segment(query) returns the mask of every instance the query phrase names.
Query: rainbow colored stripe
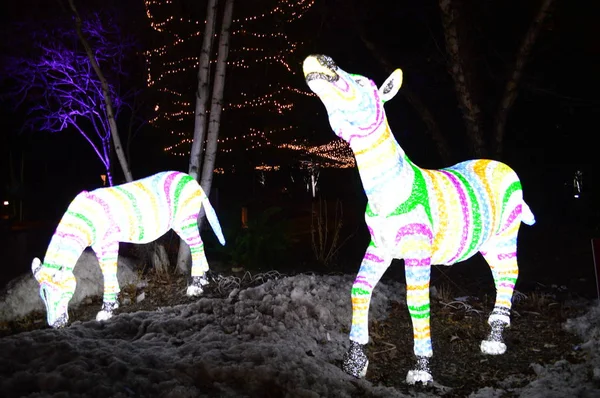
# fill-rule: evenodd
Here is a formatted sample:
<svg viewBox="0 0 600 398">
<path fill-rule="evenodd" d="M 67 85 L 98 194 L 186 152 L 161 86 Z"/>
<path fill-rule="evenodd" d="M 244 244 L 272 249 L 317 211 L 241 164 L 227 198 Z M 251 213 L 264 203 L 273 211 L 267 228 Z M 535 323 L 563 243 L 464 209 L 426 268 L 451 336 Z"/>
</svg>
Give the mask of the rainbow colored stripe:
<svg viewBox="0 0 600 398">
<path fill-rule="evenodd" d="M 521 184 L 516 173 L 508 166 L 500 162 L 484 159 L 466 161 L 441 170 L 420 169 L 406 155 L 391 133 L 382 104 L 397 93 L 401 83 L 402 75 L 400 70 L 395 71 L 379 89 L 372 80 L 343 71 L 327 56 L 310 56 L 304 62 L 303 68 L 308 85 L 319 97 L 325 105 L 333 131 L 348 143 L 353 151 L 368 202 L 364 217 L 372 238 L 351 291 L 353 315 L 350 339 L 362 345 L 368 342 L 368 313 L 372 292 L 393 258 L 404 259 L 407 285 L 407 302 L 413 325 L 414 351 L 419 359 L 431 357 L 432 353 L 429 319 L 430 315 L 429 292 L 431 264 L 450 265 L 467 259 L 480 251 L 492 270 L 497 292 L 496 304 L 489 320 L 496 334 L 509 320 L 511 300 L 518 273 L 516 254 L 518 231 L 521 221 L 531 225 L 536 220 L 523 199 Z M 351 348 L 348 361 L 356 361 L 356 352 Z M 429 372 L 424 365 L 417 365 L 417 371 Z M 501 343 L 495 333 L 491 340 Z M 353 374 L 361 372 L 349 366 Z"/>
<path fill-rule="evenodd" d="M 48 247 L 42 266 L 42 272 L 36 276 L 40 282 L 56 284 L 56 290 L 73 295 L 75 287 L 65 279 L 56 280 L 53 276 L 58 271 L 71 273 L 78 259 L 85 248 L 91 246 L 98 258 L 104 277 L 104 303 L 116 303 L 119 287 L 117 277 L 117 263 L 119 242 L 146 243 L 153 241 L 172 229 L 190 246 L 192 257 L 192 276 L 202 276 L 208 269 L 208 263 L 205 256 L 203 243 L 199 233 L 197 221 L 200 209 L 203 205 L 208 220 L 219 240 L 223 245 L 225 241 L 215 212 L 203 190 L 194 178 L 182 172 L 168 171 L 129 183 L 79 193 L 70 204 L 57 227 Z"/>
</svg>

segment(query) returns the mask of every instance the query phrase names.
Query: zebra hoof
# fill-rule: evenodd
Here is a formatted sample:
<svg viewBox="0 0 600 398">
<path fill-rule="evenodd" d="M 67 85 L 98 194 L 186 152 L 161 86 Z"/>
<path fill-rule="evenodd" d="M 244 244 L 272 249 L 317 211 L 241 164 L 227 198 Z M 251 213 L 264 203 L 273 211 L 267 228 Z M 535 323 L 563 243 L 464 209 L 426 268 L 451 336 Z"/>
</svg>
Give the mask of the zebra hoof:
<svg viewBox="0 0 600 398">
<path fill-rule="evenodd" d="M 410 370 L 407 374 L 406 379 L 406 383 L 410 385 L 414 385 L 418 383 L 426 384 L 433 383 L 433 378 L 431 374 L 427 371 L 423 370 Z"/>
<path fill-rule="evenodd" d="M 363 350 L 363 346 L 358 343 L 351 341 L 349 351 L 345 355 L 343 359 L 342 369 L 348 374 L 357 378 L 362 378 L 366 376 L 368 366 L 369 362 Z"/>
<path fill-rule="evenodd" d="M 490 340 L 483 340 L 480 346 L 482 353 L 490 355 L 500 355 L 506 353 L 507 346 L 503 342 Z"/>
</svg>

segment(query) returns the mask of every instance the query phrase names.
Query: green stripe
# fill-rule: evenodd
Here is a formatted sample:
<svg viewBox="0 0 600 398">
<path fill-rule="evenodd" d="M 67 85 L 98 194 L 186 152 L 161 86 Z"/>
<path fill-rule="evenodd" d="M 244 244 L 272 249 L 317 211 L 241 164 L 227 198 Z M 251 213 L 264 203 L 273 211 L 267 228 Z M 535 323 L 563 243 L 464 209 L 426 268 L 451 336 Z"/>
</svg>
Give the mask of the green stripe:
<svg viewBox="0 0 600 398">
<path fill-rule="evenodd" d="M 454 170 L 446 170 L 452 174 L 459 179 L 465 188 L 468 194 L 470 201 L 472 205 L 471 214 L 473 218 L 473 235 L 469 246 L 467 250 L 457 261 L 458 262 L 462 261 L 470 255 L 479 242 L 480 238 L 481 238 L 482 224 L 480 209 L 476 194 L 469 181 L 460 173 Z"/>
<path fill-rule="evenodd" d="M 181 228 L 183 229 L 187 229 L 196 227 L 197 229 L 198 225 L 197 222 L 193 222 L 187 225 L 182 226 Z"/>
<path fill-rule="evenodd" d="M 59 270 L 63 267 L 62 266 L 58 264 L 44 263 L 41 265 L 45 268 L 49 268 Z"/>
<path fill-rule="evenodd" d="M 504 194 L 502 202 L 502 210 L 500 214 L 500 219 L 501 221 L 504 214 L 506 206 L 511 196 L 515 191 L 522 190 L 521 182 L 517 180 L 512 183 L 511 184 L 507 189 Z M 500 220 L 499 222 L 497 232 L 501 227 Z"/>
<path fill-rule="evenodd" d="M 83 222 L 91 229 L 92 233 L 92 243 L 96 241 L 96 230 L 91 220 L 84 215 L 78 212 L 74 212 L 69 210 L 65 213 L 80 220 Z"/>
<path fill-rule="evenodd" d="M 503 199 L 502 207 L 502 211 L 501 215 L 503 215 L 506 206 L 510 197 L 515 191 L 522 190 L 521 182 L 517 180 L 511 184 L 505 192 Z"/>
<path fill-rule="evenodd" d="M 177 211 L 179 204 L 181 198 L 180 197 L 181 193 L 186 185 L 192 181 L 195 181 L 192 177 L 188 175 L 185 175 L 181 177 L 181 178 L 178 182 L 175 190 L 173 204 L 173 216 L 174 218 L 177 213 Z"/>
<path fill-rule="evenodd" d="M 412 313 L 410 314 L 411 318 L 416 319 L 425 319 L 430 318 L 430 314 L 428 313 L 418 314 L 414 314 Z"/>
<path fill-rule="evenodd" d="M 428 303 L 429 304 L 424 304 L 420 306 L 408 306 L 409 311 L 412 315 L 413 312 L 423 312 L 430 311 L 430 304 Z"/>
<path fill-rule="evenodd" d="M 423 206 L 431 225 L 433 225 L 433 219 L 431 214 L 431 210 L 429 202 L 429 196 L 426 181 L 421 170 L 415 165 L 405 156 L 404 158 L 405 164 L 409 164 L 412 168 L 414 172 L 414 179 L 411 193 L 408 199 L 400 205 L 391 213 L 387 217 L 405 214 L 409 213 L 419 205 Z"/>
<path fill-rule="evenodd" d="M 356 287 L 358 288 L 352 288 L 351 291 L 351 295 L 367 295 L 372 294 L 367 290 L 362 288 Z"/>
<path fill-rule="evenodd" d="M 141 241 L 144 237 L 144 225 L 141 212 L 137 204 L 136 196 L 121 186 L 115 186 L 114 188 L 118 191 L 125 195 L 130 201 L 138 222 L 139 234 L 137 239 Z"/>
</svg>

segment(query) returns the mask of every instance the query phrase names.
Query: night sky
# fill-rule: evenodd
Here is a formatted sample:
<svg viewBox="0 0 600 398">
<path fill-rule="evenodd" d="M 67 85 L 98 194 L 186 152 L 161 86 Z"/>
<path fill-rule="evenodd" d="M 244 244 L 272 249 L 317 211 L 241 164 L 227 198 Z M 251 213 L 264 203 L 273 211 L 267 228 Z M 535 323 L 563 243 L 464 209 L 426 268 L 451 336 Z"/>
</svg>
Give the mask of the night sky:
<svg viewBox="0 0 600 398">
<path fill-rule="evenodd" d="M 535 212 L 552 216 L 569 214 L 568 208 L 585 203 L 585 211 L 598 212 L 591 204 L 598 195 L 595 191 L 600 178 L 596 134 L 600 105 L 598 97 L 600 56 L 599 27 L 600 7 L 596 2 L 556 0 L 550 16 L 545 22 L 525 70 L 518 98 L 510 114 L 507 128 L 504 160 L 517 170 L 523 181 L 525 195 Z M 389 73 L 365 46 L 360 35 L 367 37 L 391 64 L 404 70 L 405 85 L 428 105 L 451 147 L 452 160 L 457 162 L 470 157 L 451 77 L 448 73 L 440 13 L 437 1 L 370 1 L 319 0 L 297 25 L 289 27 L 286 33 L 303 43 L 302 48 L 290 59 L 297 73 L 293 77 L 259 71 L 258 82 L 271 78 L 288 79 L 304 89 L 300 71 L 302 58 L 311 53 L 328 53 L 345 70 L 366 75 L 381 84 Z M 0 110 L 3 128 L 0 183 L 5 196 L 11 172 L 17 172 L 22 160 L 24 167 L 24 194 L 33 205 L 28 211 L 31 218 L 55 218 L 78 191 L 98 187 L 102 166 L 92 151 L 76 132 L 69 130 L 58 133 L 20 131 L 27 117 L 26 107 L 14 109 L 10 98 L 3 98 Z M 493 113 L 517 49 L 539 2 L 505 1 L 457 1 L 464 23 L 463 31 L 465 47 L 470 56 L 469 78 L 476 82 L 476 95 L 486 115 Z M 402 96 L 398 96 L 385 105 L 394 134 L 409 156 L 420 166 L 434 168 L 448 166 L 441 159 L 419 116 Z M 3 37 L 9 37 L 1 47 L 3 57 L 12 55 L 16 48 L 27 51 L 27 39 L 14 34 L 24 27 L 65 13 L 59 2 L 25 0 L 1 5 Z M 147 125 L 136 137 L 132 149 L 134 177 L 142 177 L 157 171 L 171 168 L 187 170 L 187 158 L 175 158 L 162 152 L 169 139 L 161 132 Z M 137 36 L 142 47 L 151 46 L 157 35 L 149 29 L 142 1 L 88 2 L 84 12 L 94 8 L 115 7 L 125 30 Z M 300 118 L 316 119 L 317 127 L 307 135 L 318 144 L 333 138 L 319 100 L 312 98 L 315 104 L 304 105 Z M 575 170 L 583 170 L 586 195 L 575 205 L 569 187 Z M 181 13 L 202 15 L 204 6 L 197 10 L 189 1 L 175 1 Z M 248 2 L 237 1 L 234 18 L 251 12 Z M 143 85 L 143 70 L 138 69 L 130 83 Z M 236 88 L 228 86 L 225 91 L 235 100 Z M 230 69 L 230 81 L 235 81 L 236 70 Z M 270 123 L 268 115 L 264 117 L 265 126 Z M 232 134 L 229 126 L 222 134 Z"/>
</svg>

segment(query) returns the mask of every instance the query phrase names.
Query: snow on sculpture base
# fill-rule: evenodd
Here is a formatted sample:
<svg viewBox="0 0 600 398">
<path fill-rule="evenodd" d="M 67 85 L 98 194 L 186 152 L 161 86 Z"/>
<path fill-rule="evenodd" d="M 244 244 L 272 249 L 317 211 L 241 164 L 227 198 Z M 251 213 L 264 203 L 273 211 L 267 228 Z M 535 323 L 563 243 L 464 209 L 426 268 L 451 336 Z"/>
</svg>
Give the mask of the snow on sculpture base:
<svg viewBox="0 0 600 398">
<path fill-rule="evenodd" d="M 480 350 L 481 348 L 482 353 L 490 355 L 501 355 L 505 353 L 507 348 L 506 344 L 503 343 L 498 341 L 483 340 L 481 343 Z"/>
<path fill-rule="evenodd" d="M 8 322 L 25 316 L 34 311 L 44 311 L 44 305 L 38 293 L 39 285 L 31 273 L 27 273 L 10 281 L 0 296 L 0 322 Z M 74 270 L 77 283 L 75 293 L 69 304 L 69 308 L 75 308 L 90 297 L 101 297 L 103 292 L 103 277 L 96 257 L 93 251 L 87 249 L 80 257 Z M 118 278 L 120 286 L 134 285 L 139 287 L 145 283 L 134 270 L 133 261 L 120 255 L 118 269 Z"/>
<path fill-rule="evenodd" d="M 414 385 L 418 383 L 426 384 L 431 383 L 433 382 L 433 378 L 430 372 L 419 370 L 410 370 L 407 375 L 406 380 L 407 384 L 412 385 Z"/>
</svg>

